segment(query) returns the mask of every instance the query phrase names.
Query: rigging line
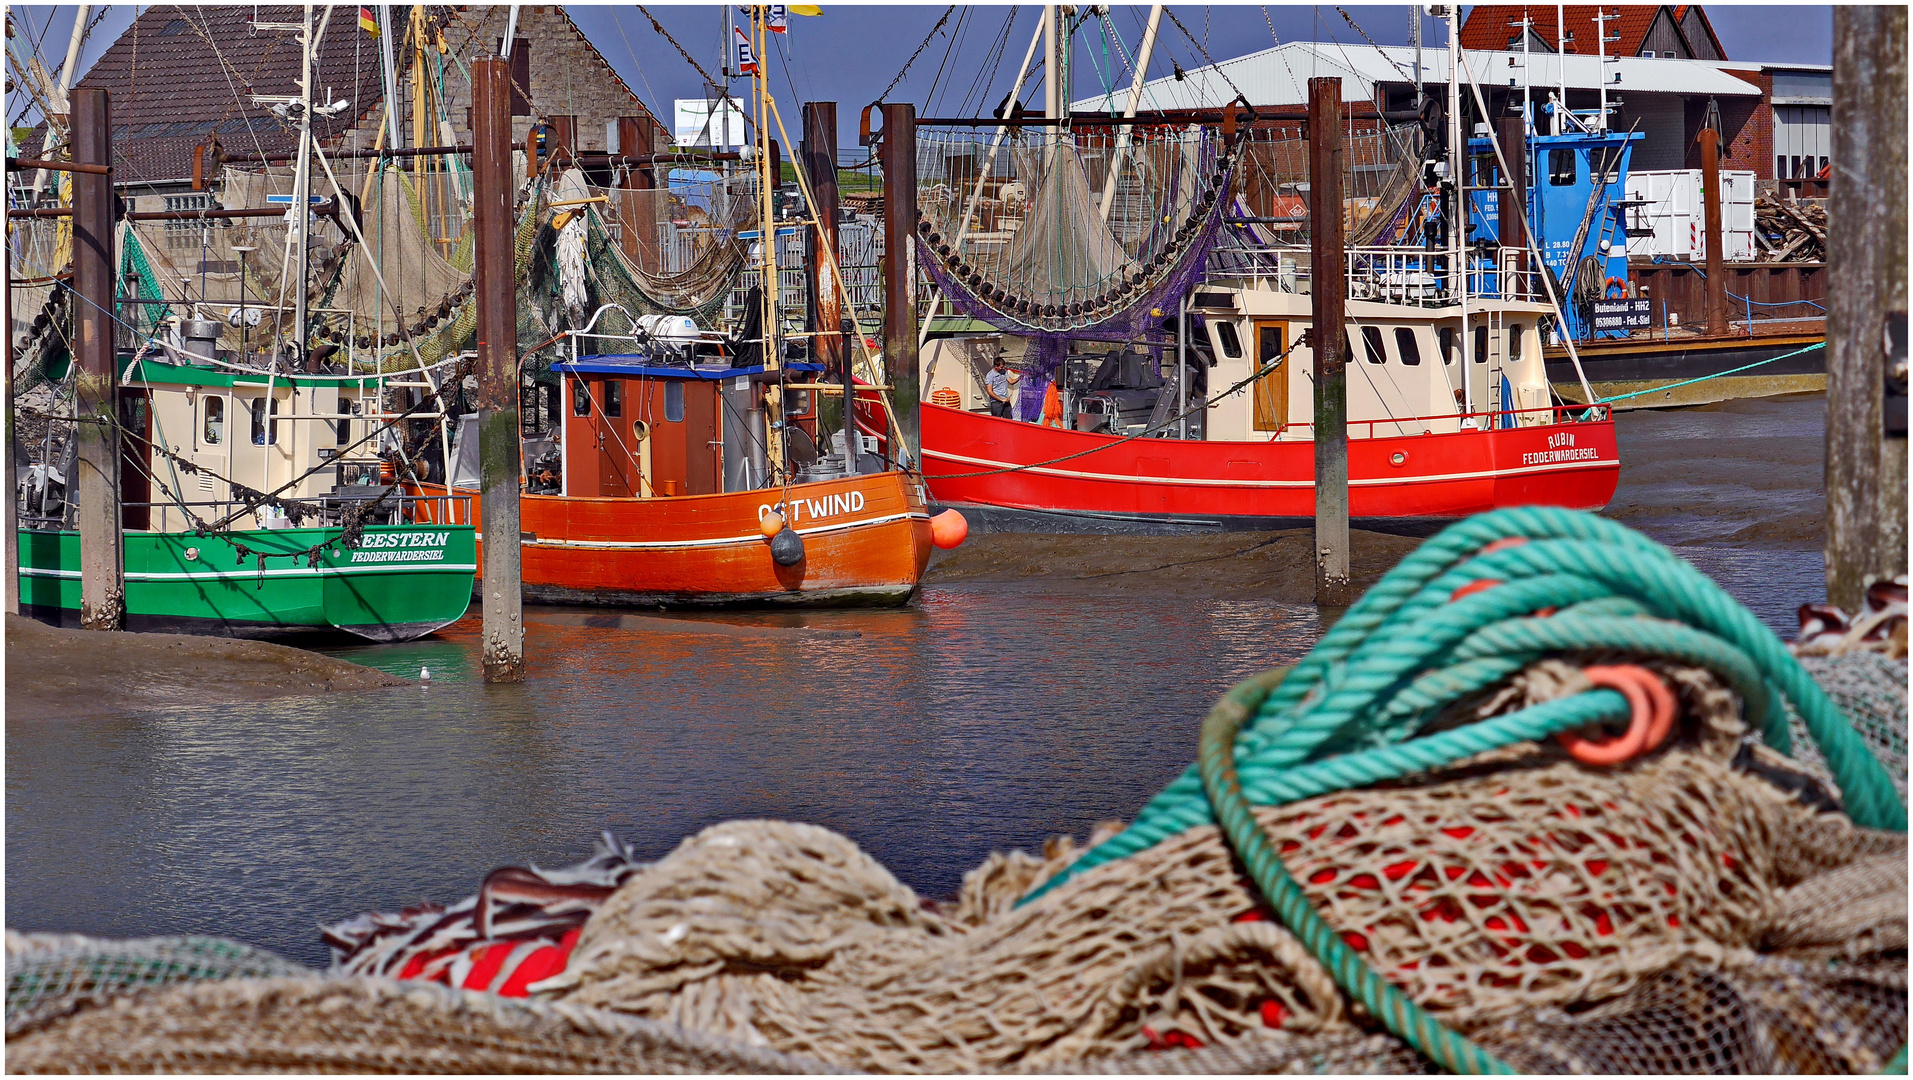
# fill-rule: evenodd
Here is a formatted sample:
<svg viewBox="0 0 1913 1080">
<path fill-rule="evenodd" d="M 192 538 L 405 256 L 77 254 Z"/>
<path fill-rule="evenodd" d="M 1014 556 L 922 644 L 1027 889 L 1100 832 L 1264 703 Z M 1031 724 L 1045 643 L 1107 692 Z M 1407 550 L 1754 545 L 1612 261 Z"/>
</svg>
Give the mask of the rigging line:
<svg viewBox="0 0 1913 1080">
<path fill-rule="evenodd" d="M 982 101 L 986 102 L 989 88 L 993 85 L 999 71 L 1003 52 L 1009 38 L 1009 31 L 1017 13 L 1017 8 L 1011 5 L 1009 15 L 1000 31 L 989 55 L 995 57 L 989 66 L 988 82 L 984 76 L 984 65 L 978 64 L 976 77 L 958 107 L 958 114 L 967 114 L 978 97 L 981 88 Z"/>
<path fill-rule="evenodd" d="M 1413 76 L 1391 57 L 1387 53 L 1356 21 L 1346 8 L 1337 5 L 1335 9 L 1358 34 L 1400 75 L 1405 82 L 1413 82 Z"/>
<path fill-rule="evenodd" d="M 719 90 L 721 100 L 727 104 L 735 100 L 730 92 L 728 82 L 721 82 L 713 78 L 709 74 L 664 28 L 658 19 L 642 4 L 633 6 L 651 22 L 655 30 L 669 42 L 703 79 L 709 85 Z M 755 127 L 748 110 L 743 110 L 740 105 L 739 112 L 748 130 Z M 728 49 L 730 43 L 726 42 L 724 47 Z"/>
<path fill-rule="evenodd" d="M 1237 96 L 1247 100 L 1247 96 L 1236 86 L 1223 69 L 1209 54 L 1206 48 L 1194 36 L 1175 14 L 1170 6 L 1164 4 L 1163 11 L 1198 51 L 1209 65 L 1224 81 Z"/>
<path fill-rule="evenodd" d="M 889 95 L 904 78 L 910 68 L 945 24 L 958 5 L 953 4 L 946 8 L 942 15 L 923 41 L 912 54 L 895 77 L 876 100 L 880 102 L 887 100 Z"/>
<path fill-rule="evenodd" d="M 614 12 L 612 20 L 619 30 L 621 39 L 626 46 L 634 69 L 644 84 L 647 92 L 654 102 L 661 101 L 648 81 L 648 76 L 636 57 L 635 52 L 622 25 L 622 20 Z M 646 108 L 655 117 L 660 115 L 660 111 L 647 104 Z M 622 153 L 630 152 L 621 148 Z M 469 82 L 469 73 L 466 74 Z"/>
<path fill-rule="evenodd" d="M 946 35 L 946 50 L 933 77 L 932 82 L 924 97 L 924 107 L 927 112 L 932 109 L 944 75 L 947 70 L 950 57 L 965 32 L 972 9 L 967 5 L 958 16 L 956 25 L 951 34 Z"/>
</svg>

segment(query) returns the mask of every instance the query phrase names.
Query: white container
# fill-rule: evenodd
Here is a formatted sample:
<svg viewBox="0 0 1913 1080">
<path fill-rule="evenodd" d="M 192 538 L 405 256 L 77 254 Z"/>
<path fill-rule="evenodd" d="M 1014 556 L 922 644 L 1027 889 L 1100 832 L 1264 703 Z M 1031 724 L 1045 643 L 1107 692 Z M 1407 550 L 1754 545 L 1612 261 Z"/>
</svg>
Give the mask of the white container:
<svg viewBox="0 0 1913 1080">
<path fill-rule="evenodd" d="M 637 327 L 652 338 L 672 344 L 682 344 L 696 341 L 700 333 L 694 321 L 689 316 L 643 315 L 636 319 Z"/>
<path fill-rule="evenodd" d="M 1648 204 L 1628 211 L 1629 226 L 1653 228 L 1653 236 L 1628 237 L 1627 252 L 1630 257 L 1655 257 L 1698 262 L 1706 257 L 1705 208 L 1701 198 L 1702 170 L 1630 171 L 1625 188 L 1628 200 L 1644 199 Z M 1723 255 L 1727 261 L 1751 261 L 1754 257 L 1754 171 L 1721 171 Z"/>
</svg>

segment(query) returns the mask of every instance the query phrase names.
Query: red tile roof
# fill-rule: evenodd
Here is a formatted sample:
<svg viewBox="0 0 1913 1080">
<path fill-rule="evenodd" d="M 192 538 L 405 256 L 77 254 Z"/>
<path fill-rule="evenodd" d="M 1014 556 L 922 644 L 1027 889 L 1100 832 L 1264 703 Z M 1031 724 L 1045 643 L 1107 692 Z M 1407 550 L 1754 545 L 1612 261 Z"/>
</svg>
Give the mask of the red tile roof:
<svg viewBox="0 0 1913 1080">
<path fill-rule="evenodd" d="M 1635 5 L 1565 6 L 1563 22 L 1565 29 L 1573 38 L 1560 48 L 1556 5 L 1477 5 L 1471 8 L 1459 35 L 1462 48 L 1502 51 L 1519 38 L 1519 28 L 1508 23 L 1519 23 L 1525 13 L 1538 37 L 1559 51 L 1591 55 L 1597 52 L 1595 15 L 1605 10 L 1609 15 L 1619 15 L 1606 23 L 1608 34 L 1619 34 L 1619 41 L 1610 42 L 1606 51 L 1609 55 L 1636 56 L 1657 16 L 1667 10 L 1679 29 L 1679 13 L 1665 5 Z"/>
</svg>

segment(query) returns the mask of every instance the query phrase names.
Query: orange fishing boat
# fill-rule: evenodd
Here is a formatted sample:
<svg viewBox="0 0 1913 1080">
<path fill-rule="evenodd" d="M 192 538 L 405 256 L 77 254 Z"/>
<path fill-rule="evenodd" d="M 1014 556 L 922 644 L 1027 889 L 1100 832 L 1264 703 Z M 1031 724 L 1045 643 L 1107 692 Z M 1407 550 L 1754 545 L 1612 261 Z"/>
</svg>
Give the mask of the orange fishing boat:
<svg viewBox="0 0 1913 1080">
<path fill-rule="evenodd" d="M 521 559 L 525 598 L 536 602 L 671 606 L 786 605 L 854 606 L 906 603 L 916 591 L 933 545 L 927 493 L 921 479 L 853 446 L 849 454 L 818 453 L 817 384 L 796 382 L 821 370 L 811 363 L 735 366 L 736 356 L 703 363 L 724 342 L 691 336 L 647 339 L 638 353 L 590 354 L 575 352 L 580 342 L 615 337 L 588 330 L 574 335 L 574 359 L 553 366 L 564 416 L 548 436 L 525 440 L 526 489 L 521 498 Z M 448 490 L 470 498 L 478 521 L 476 417 L 464 418 Z M 777 472 L 770 470 L 770 407 L 779 397 Z M 420 494 L 444 493 L 441 484 L 408 484 Z M 480 535 L 480 562 L 488 539 Z"/>
</svg>

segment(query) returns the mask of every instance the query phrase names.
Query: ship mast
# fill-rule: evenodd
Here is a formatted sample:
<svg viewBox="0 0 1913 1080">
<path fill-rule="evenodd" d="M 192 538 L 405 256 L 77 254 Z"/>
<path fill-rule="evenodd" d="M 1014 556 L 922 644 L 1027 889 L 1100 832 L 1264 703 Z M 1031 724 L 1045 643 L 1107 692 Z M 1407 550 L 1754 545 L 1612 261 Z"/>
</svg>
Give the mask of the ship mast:
<svg viewBox="0 0 1913 1080">
<path fill-rule="evenodd" d="M 773 173 L 770 135 L 766 8 L 760 5 L 750 8 L 751 46 L 754 57 L 752 76 L 753 104 L 758 137 L 757 160 L 759 183 L 761 265 L 760 276 L 762 342 L 760 360 L 766 373 L 779 372 L 776 384 L 766 382 L 763 393 L 766 412 L 766 448 L 771 480 L 781 485 L 787 479 L 782 432 L 781 362 L 778 353 L 777 303 L 779 290 L 772 194 L 778 178 Z"/>
</svg>

